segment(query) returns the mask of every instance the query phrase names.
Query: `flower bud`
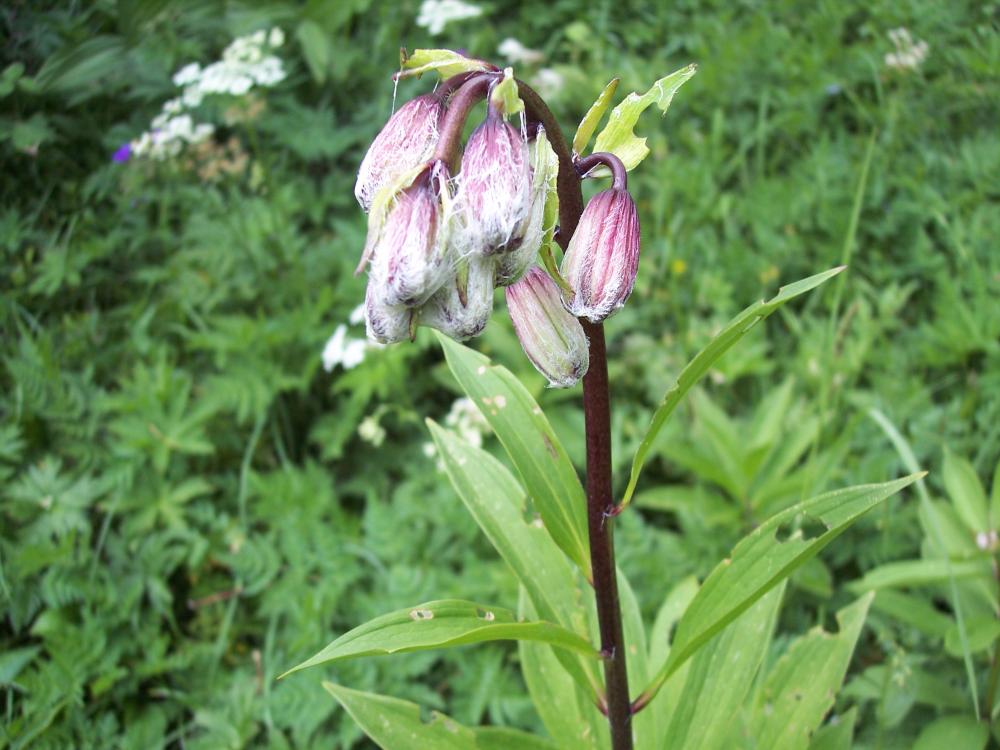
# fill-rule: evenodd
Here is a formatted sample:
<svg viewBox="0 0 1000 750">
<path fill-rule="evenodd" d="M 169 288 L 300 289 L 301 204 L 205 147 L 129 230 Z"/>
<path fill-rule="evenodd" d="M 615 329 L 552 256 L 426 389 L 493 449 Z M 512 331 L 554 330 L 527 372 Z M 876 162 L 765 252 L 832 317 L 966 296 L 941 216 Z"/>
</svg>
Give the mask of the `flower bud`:
<svg viewBox="0 0 1000 750">
<path fill-rule="evenodd" d="M 478 336 L 485 328 L 492 312 L 494 284 L 494 264 L 492 260 L 473 256 L 462 262 L 455 277 L 444 284 L 419 312 L 419 323 L 432 327 L 459 341 Z"/>
<path fill-rule="evenodd" d="M 370 281 L 366 291 L 364 310 L 367 337 L 372 341 L 382 344 L 396 343 L 410 338 L 414 311 L 406 307 L 389 305 L 379 299 L 377 288 Z"/>
<path fill-rule="evenodd" d="M 447 169 L 441 161 L 435 161 L 419 172 L 411 183 L 389 200 L 385 210 L 373 211 L 370 217 L 370 236 L 366 254 L 373 255 L 370 282 L 377 286 L 379 299 L 391 306 L 419 307 L 442 286 L 451 270 L 452 258 L 448 242 L 448 204 Z"/>
<path fill-rule="evenodd" d="M 632 292 L 638 268 L 640 238 L 637 211 L 633 200 L 626 189 L 613 187 L 597 194 L 590 200 L 570 241 L 560 269 L 562 275 L 574 291 L 572 298 L 567 300 L 568 309 L 577 317 L 584 317 L 593 322 L 603 321 L 624 304 Z"/>
<path fill-rule="evenodd" d="M 469 138 L 462 158 L 456 197 L 456 214 L 458 221 L 457 245 L 463 255 L 473 254 L 490 255 L 514 249 L 520 241 L 517 232 L 528 214 L 531 200 L 531 176 L 526 143 L 520 133 L 491 108 L 485 121 L 475 129 Z"/>
<path fill-rule="evenodd" d="M 556 182 L 558 171 L 558 160 L 549 143 L 543 127 L 539 125 L 536 135 L 529 142 L 528 146 L 531 175 L 531 195 L 528 213 L 515 234 L 520 240 L 519 245 L 509 252 L 496 255 L 496 286 L 507 286 L 517 281 L 533 264 L 544 241 L 551 241 L 558 209 L 558 198 L 556 190 Z"/>
<path fill-rule="evenodd" d="M 431 157 L 438 138 L 439 120 L 446 109 L 439 95 L 432 93 L 417 97 L 404 105 L 392 115 L 370 146 L 360 166 L 355 189 L 356 198 L 363 209 L 368 212 L 376 195 L 380 189 L 392 183 L 401 175 Z"/>
<path fill-rule="evenodd" d="M 581 379 L 589 367 L 589 347 L 587 338 L 579 321 L 567 312 L 562 303 L 557 286 L 543 270 L 534 266 L 517 282 L 505 289 L 506 298 L 514 329 L 527 356 L 537 370 L 545 376 L 552 387 L 570 387 Z"/>
</svg>

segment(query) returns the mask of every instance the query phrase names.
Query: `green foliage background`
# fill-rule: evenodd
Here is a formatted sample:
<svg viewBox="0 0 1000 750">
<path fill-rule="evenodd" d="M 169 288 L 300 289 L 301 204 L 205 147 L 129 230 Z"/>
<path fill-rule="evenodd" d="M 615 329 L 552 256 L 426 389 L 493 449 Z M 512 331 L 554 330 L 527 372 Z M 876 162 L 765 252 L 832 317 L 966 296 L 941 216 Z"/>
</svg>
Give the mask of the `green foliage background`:
<svg viewBox="0 0 1000 750">
<path fill-rule="evenodd" d="M 1000 139 L 1000 6 L 996 3 L 578 2 L 483 3 L 484 18 L 453 23 L 435 39 L 415 25 L 418 2 L 258 3 L 118 0 L 75 4 L 14 1 L 0 15 L 0 388 L 0 714 L 0 747 L 351 747 L 366 742 L 309 672 L 275 684 L 274 677 L 364 619 L 424 600 L 456 597 L 515 606 L 517 590 L 425 451 L 424 417 L 443 418 L 458 392 L 426 330 L 412 344 L 374 351 L 355 369 L 322 370 L 322 344 L 362 299 L 364 281 L 351 275 L 364 237 L 364 218 L 351 195 L 357 163 L 390 110 L 399 47 L 450 46 L 491 58 L 508 35 L 544 52 L 545 61 L 518 71 L 530 81 L 544 65 L 564 76 L 550 103 L 570 132 L 608 78 L 620 75 L 625 94 L 693 60 L 701 67 L 662 121 L 647 114 L 640 123 L 654 153 L 633 176 L 645 243 L 633 301 L 608 323 L 615 408 L 616 489 L 624 489 L 630 458 L 656 403 L 684 363 L 732 314 L 790 281 L 846 261 L 848 273 L 770 320 L 728 356 L 659 441 L 633 509 L 621 518 L 618 548 L 649 622 L 670 586 L 687 574 L 703 575 L 754 524 L 795 500 L 836 486 L 887 479 L 909 470 L 872 410 L 906 438 L 936 500 L 947 497 L 939 475 L 945 448 L 966 459 L 987 489 L 1000 452 Z M 865 627 L 838 711 L 857 705 L 859 747 L 907 747 L 940 714 L 968 715 L 987 692 L 992 640 L 968 654 L 973 679 L 942 630 L 914 625 L 879 597 Z M 262 111 L 219 132 L 247 156 L 245 169 L 207 177 L 196 159 L 112 164 L 110 154 L 143 131 L 175 89 L 170 76 L 189 61 L 211 62 L 234 36 L 273 26 L 284 28 L 287 80 L 261 97 Z M 351 663 L 328 671 L 335 681 L 440 708 L 461 722 L 539 728 L 509 646 L 492 646 Z M 923 532 L 912 493 L 865 520 L 796 577 L 786 592 L 774 661 L 790 636 L 830 620 L 853 596 L 847 585 L 885 562 L 921 557 Z M 577 464 L 582 462 L 579 391 L 549 392 L 522 356 L 500 305 L 478 348 L 519 374 L 543 404 Z M 930 45 L 926 62 L 912 72 L 887 68 L 888 30 L 901 26 Z M 913 600 L 951 618 L 952 601 L 944 585 L 913 588 Z M 388 437 L 376 448 L 356 432 L 366 415 L 378 418 Z M 399 86 L 401 99 L 432 85 L 427 80 Z"/>
</svg>

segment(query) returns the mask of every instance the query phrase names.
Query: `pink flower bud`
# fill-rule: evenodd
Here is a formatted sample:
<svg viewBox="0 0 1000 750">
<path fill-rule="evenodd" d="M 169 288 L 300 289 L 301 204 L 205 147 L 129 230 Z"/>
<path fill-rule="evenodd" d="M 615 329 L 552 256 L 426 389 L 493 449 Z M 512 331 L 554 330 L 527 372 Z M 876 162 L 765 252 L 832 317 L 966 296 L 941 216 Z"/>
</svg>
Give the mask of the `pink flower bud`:
<svg viewBox="0 0 1000 750">
<path fill-rule="evenodd" d="M 515 331 L 526 354 L 537 370 L 547 378 L 552 387 L 571 387 L 583 377 L 589 367 L 589 344 L 580 322 L 565 310 L 557 286 L 543 270 L 534 266 L 517 282 L 505 289 L 507 303 Z"/>
<path fill-rule="evenodd" d="M 472 132 L 462 157 L 456 197 L 456 217 L 458 221 L 457 245 L 463 255 L 472 254 L 489 255 L 510 250 L 517 246 L 520 238 L 517 233 L 529 211 L 531 200 L 531 177 L 527 146 L 519 131 L 506 122 L 503 117 L 490 109 L 485 121 Z"/>
<path fill-rule="evenodd" d="M 391 184 L 404 173 L 430 158 L 438 139 L 438 125 L 445 108 L 441 96 L 433 93 L 420 96 L 408 102 L 393 114 L 369 147 L 359 169 L 355 190 L 356 199 L 365 211 L 369 211 L 375 196 L 380 189 Z"/>
<path fill-rule="evenodd" d="M 379 299 L 378 291 L 370 281 L 366 291 L 364 310 L 367 336 L 372 341 L 382 344 L 396 343 L 410 338 L 414 311 L 405 307 L 388 305 Z"/>
<path fill-rule="evenodd" d="M 593 322 L 601 322 L 625 304 L 633 289 L 638 267 L 640 238 L 638 217 L 635 205 L 627 190 L 613 187 L 597 194 L 588 202 L 561 264 L 561 274 L 575 291 L 572 298 L 567 300 L 568 309 L 577 317 L 584 317 Z"/>
<path fill-rule="evenodd" d="M 418 307 L 428 300 L 444 283 L 452 269 L 452 256 L 448 242 L 448 218 L 442 202 L 447 190 L 447 168 L 439 161 L 431 164 L 417 175 L 411 184 L 392 198 L 383 219 L 371 214 L 370 223 L 380 224 L 371 228 L 368 250 L 373 255 L 370 282 L 376 284 L 380 301 L 393 306 Z"/>
<path fill-rule="evenodd" d="M 419 312 L 419 323 L 432 327 L 459 341 L 479 335 L 485 329 L 492 312 L 494 292 L 494 264 L 492 260 L 471 256 L 467 261 L 463 262 L 454 278 L 445 283 Z"/>
</svg>

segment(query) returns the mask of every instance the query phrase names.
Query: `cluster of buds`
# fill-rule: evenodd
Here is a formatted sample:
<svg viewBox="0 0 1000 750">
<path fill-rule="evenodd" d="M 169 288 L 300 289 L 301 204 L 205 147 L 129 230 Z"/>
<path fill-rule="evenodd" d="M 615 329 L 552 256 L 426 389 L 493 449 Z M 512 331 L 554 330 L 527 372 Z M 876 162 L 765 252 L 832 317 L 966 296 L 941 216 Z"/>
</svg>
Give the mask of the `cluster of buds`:
<svg viewBox="0 0 1000 750">
<path fill-rule="evenodd" d="M 529 359 L 554 387 L 568 387 L 578 382 L 588 367 L 588 341 L 578 317 L 598 323 L 622 306 L 631 292 L 637 270 L 639 235 L 635 206 L 626 189 L 624 168 L 614 156 L 598 154 L 576 161 L 581 178 L 598 163 L 611 168 L 615 184 L 589 202 L 563 257 L 560 279 L 553 263 L 548 264 L 559 283 L 535 264 L 543 247 L 547 254 L 556 230 L 558 161 L 542 124 L 526 112 L 510 68 L 503 71 L 487 63 L 469 60 L 470 66 L 444 80 L 433 92 L 416 97 L 395 112 L 375 139 L 361 164 L 355 189 L 357 200 L 369 216 L 368 234 L 359 269 L 370 268 L 364 311 L 368 336 L 383 345 L 413 338 L 417 325 L 430 326 L 459 341 L 481 334 L 491 317 L 495 289 L 503 286 L 514 329 Z M 462 149 L 461 133 L 473 105 L 486 98 L 486 118 L 475 128 Z"/>
</svg>

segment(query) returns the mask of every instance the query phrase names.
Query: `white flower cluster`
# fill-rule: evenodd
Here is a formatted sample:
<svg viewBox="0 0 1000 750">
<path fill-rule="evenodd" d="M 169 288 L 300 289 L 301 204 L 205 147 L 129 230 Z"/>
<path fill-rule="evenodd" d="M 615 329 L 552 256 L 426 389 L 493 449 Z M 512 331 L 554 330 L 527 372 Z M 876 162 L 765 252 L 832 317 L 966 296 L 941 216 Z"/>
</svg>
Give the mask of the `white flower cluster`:
<svg viewBox="0 0 1000 750">
<path fill-rule="evenodd" d="M 890 68 L 898 70 L 914 70 L 922 64 L 926 57 L 930 47 L 924 40 L 914 40 L 907 28 L 901 27 L 887 32 L 896 49 L 895 52 L 887 53 L 884 58 L 885 65 Z"/>
<path fill-rule="evenodd" d="M 498 53 L 509 61 L 512 65 L 518 65 L 522 64 L 533 65 L 541 62 L 545 57 L 542 52 L 527 47 L 517 39 L 512 37 L 508 37 L 502 41 L 498 47 Z"/>
<path fill-rule="evenodd" d="M 279 28 L 273 28 L 268 32 L 261 30 L 249 35 L 237 38 L 224 50 L 222 59 L 203 68 L 197 63 L 190 63 L 179 70 L 173 77 L 174 84 L 183 89 L 180 96 L 169 100 L 163 105 L 161 113 L 152 120 L 150 130 L 131 143 L 131 153 L 136 156 L 145 156 L 161 160 L 178 155 L 186 144 L 198 144 L 214 134 L 214 126 L 206 123 L 195 124 L 187 110 L 199 106 L 207 95 L 220 94 L 242 96 L 255 86 L 272 87 L 286 77 L 282 60 L 272 53 L 284 43 L 284 32 Z"/>
<path fill-rule="evenodd" d="M 417 25 L 427 29 L 430 34 L 435 36 L 440 34 L 448 23 L 453 21 L 482 16 L 482 9 L 475 5 L 455 0 L 423 0 L 416 22 Z"/>
<path fill-rule="evenodd" d="M 469 398 L 463 397 L 454 401 L 444 421 L 445 425 L 453 430 L 466 442 L 478 448 L 482 447 L 484 435 L 490 431 L 489 423 Z M 423 445 L 423 452 L 429 458 L 434 458 L 437 454 L 436 446 L 432 443 L 428 442 Z M 439 460 L 437 464 L 440 471 L 444 471 L 444 464 Z"/>
<path fill-rule="evenodd" d="M 532 80 L 533 85 L 541 96 L 546 99 L 553 98 L 559 94 L 565 83 L 565 79 L 562 73 L 552 68 L 546 67 L 538 70 Z"/>
<path fill-rule="evenodd" d="M 348 336 L 348 325 L 342 323 L 337 326 L 325 345 L 321 356 L 324 370 L 329 372 L 339 365 L 346 369 L 352 369 L 363 361 L 368 350 L 383 348 L 383 345 L 370 341 L 366 338 L 354 338 Z M 364 323 L 364 304 L 360 304 L 351 312 L 348 322 L 350 326 L 357 326 Z"/>
</svg>

